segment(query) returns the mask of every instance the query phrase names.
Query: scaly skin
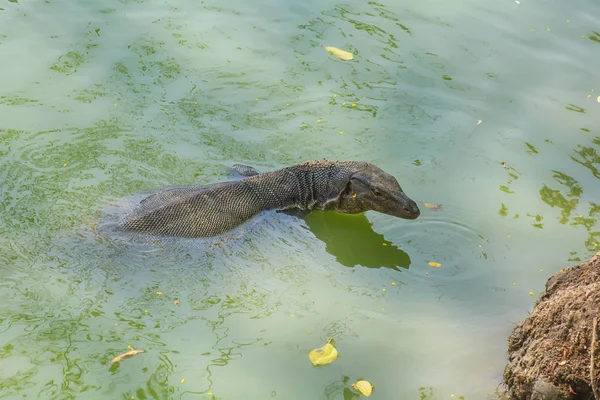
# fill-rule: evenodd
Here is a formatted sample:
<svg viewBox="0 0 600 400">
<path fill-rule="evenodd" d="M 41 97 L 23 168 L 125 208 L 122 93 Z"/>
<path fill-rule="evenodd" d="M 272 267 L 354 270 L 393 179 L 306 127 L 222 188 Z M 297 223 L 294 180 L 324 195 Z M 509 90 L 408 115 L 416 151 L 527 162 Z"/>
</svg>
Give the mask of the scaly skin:
<svg viewBox="0 0 600 400">
<path fill-rule="evenodd" d="M 394 177 L 372 164 L 358 161 L 336 161 L 316 160 L 262 174 L 250 167 L 237 165 L 232 168 L 235 172 L 248 177 L 240 180 L 207 185 L 168 190 L 148 197 L 140 203 L 140 207 L 125 217 L 121 224 L 122 229 L 171 236 L 198 237 L 215 236 L 238 226 L 262 211 L 271 210 L 288 210 L 296 208 L 302 210 L 321 209 L 353 214 L 372 210 L 405 219 L 417 219 L 421 212 L 415 202 L 406 195 Z"/>
</svg>

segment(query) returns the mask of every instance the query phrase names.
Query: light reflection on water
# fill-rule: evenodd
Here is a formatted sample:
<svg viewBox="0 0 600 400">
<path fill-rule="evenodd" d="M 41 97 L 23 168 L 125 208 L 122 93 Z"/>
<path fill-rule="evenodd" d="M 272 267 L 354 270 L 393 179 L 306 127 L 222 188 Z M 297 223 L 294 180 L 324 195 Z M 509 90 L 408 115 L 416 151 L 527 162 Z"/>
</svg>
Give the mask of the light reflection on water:
<svg viewBox="0 0 600 400">
<path fill-rule="evenodd" d="M 378 398 L 490 397 L 502 377 L 508 332 L 526 314 L 549 275 L 598 251 L 600 140 L 595 66 L 599 64 L 598 4 L 583 1 L 578 10 L 557 1 L 546 5 L 489 2 L 439 3 L 246 3 L 123 1 L 111 5 L 64 2 L 32 3 L 9 1 L 0 7 L 0 87 L 0 304 L 0 393 L 3 398 L 212 398 L 305 398 L 358 399 L 350 384 L 361 377 L 373 381 Z M 394 175 L 423 211 L 421 219 L 407 222 L 371 212 L 357 217 L 316 212 L 303 219 L 269 212 L 223 241 L 132 242 L 126 237 L 96 235 L 99 211 L 127 197 L 167 186 L 206 183 L 227 179 L 224 167 L 241 162 L 267 171 L 311 158 L 370 160 Z M 313 369 L 306 354 L 332 336 L 341 356 L 330 366 Z M 354 62 L 343 62 L 325 53 L 322 45 L 333 45 L 354 52 Z M 146 352 L 112 367 L 109 360 L 129 347 Z M 443 211 L 428 210 L 422 203 L 442 203 Z"/>
</svg>

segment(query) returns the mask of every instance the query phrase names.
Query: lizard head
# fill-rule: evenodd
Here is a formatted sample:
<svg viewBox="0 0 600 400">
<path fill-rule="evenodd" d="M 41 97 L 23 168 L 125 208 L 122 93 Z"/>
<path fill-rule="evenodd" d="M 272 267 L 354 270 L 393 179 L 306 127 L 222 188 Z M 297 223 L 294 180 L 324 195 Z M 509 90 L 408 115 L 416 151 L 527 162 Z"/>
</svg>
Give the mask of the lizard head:
<svg viewBox="0 0 600 400">
<path fill-rule="evenodd" d="M 350 178 L 344 189 L 335 203 L 335 210 L 339 212 L 353 214 L 372 210 L 405 219 L 415 219 L 419 217 L 420 211 L 416 203 L 405 194 L 398 182 L 394 177 L 372 164 L 366 164 L 366 166 L 355 172 Z"/>
</svg>

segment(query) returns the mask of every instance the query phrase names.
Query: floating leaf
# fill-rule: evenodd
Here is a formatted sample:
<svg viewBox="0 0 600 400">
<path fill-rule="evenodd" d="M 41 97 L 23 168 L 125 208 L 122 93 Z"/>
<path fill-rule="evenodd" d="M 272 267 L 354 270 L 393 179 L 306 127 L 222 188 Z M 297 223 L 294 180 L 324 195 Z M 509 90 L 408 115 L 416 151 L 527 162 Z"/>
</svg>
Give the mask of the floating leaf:
<svg viewBox="0 0 600 400">
<path fill-rule="evenodd" d="M 113 359 L 111 362 L 114 363 L 118 362 L 122 360 L 144 352 L 143 350 L 131 350 L 127 352 L 122 354 L 121 354 Z"/>
<path fill-rule="evenodd" d="M 323 346 L 319 348 L 312 350 L 309 354 L 309 358 L 314 366 L 320 365 L 324 365 L 328 364 L 332 362 L 337 358 L 338 354 L 337 350 L 331 343 L 334 339 L 329 339 L 327 343 Z"/>
<path fill-rule="evenodd" d="M 442 209 L 442 205 L 440 204 L 434 204 L 425 202 L 424 204 L 426 208 L 431 209 L 437 211 L 441 211 Z"/>
<path fill-rule="evenodd" d="M 352 53 L 345 51 L 335 47 L 329 46 L 325 46 L 326 51 L 330 54 L 335 56 L 343 60 L 348 61 L 353 59 L 354 58 Z"/>
<path fill-rule="evenodd" d="M 506 193 L 512 194 L 516 193 L 514 191 L 510 190 L 510 188 L 509 187 L 504 185 L 500 185 L 500 190 Z"/>
<path fill-rule="evenodd" d="M 368 397 L 371 395 L 373 389 L 373 385 L 368 381 L 364 380 L 360 380 L 353 384 L 352 383 L 352 387 L 357 390 L 365 396 Z"/>
<path fill-rule="evenodd" d="M 597 102 L 600 103 L 600 96 L 597 97 Z"/>
<path fill-rule="evenodd" d="M 441 264 L 436 262 L 430 261 L 432 262 L 427 263 L 432 267 L 437 268 L 441 267 Z"/>
</svg>

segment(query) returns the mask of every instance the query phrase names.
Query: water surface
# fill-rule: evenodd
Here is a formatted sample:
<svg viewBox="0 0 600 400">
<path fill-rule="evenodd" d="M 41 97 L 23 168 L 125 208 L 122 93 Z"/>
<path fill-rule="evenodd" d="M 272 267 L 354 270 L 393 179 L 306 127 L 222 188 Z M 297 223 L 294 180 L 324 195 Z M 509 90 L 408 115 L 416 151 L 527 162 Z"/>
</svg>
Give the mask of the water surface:
<svg viewBox="0 0 600 400">
<path fill-rule="evenodd" d="M 210 1 L 29 2 L 12 0 L 0 4 L 0 358 L 0 394 L 2 398 L 101 399 L 359 399 L 349 385 L 361 377 L 375 384 L 374 399 L 408 399 L 493 398 L 506 361 L 506 339 L 516 323 L 526 317 L 549 275 L 599 251 L 600 177 L 600 81 L 600 7 L 597 2 L 464 1 L 352 2 Z M 410 222 L 371 212 L 356 216 L 316 212 L 304 219 L 268 213 L 238 236 L 211 248 L 188 242 L 172 248 L 119 245 L 96 236 L 99 210 L 128 196 L 168 186 L 215 182 L 229 178 L 224 169 L 234 163 L 249 164 L 265 171 L 316 158 L 366 160 L 395 175 L 409 196 L 419 202 L 423 216 Z M 308 360 L 308 352 L 333 337 L 340 356 L 333 364 L 315 369 Z M 325 53 L 324 44 L 354 52 L 355 60 L 347 63 Z M 112 367 L 109 361 L 130 346 L 146 352 Z M 443 205 L 443 211 L 428 210 L 423 202 Z"/>
</svg>

